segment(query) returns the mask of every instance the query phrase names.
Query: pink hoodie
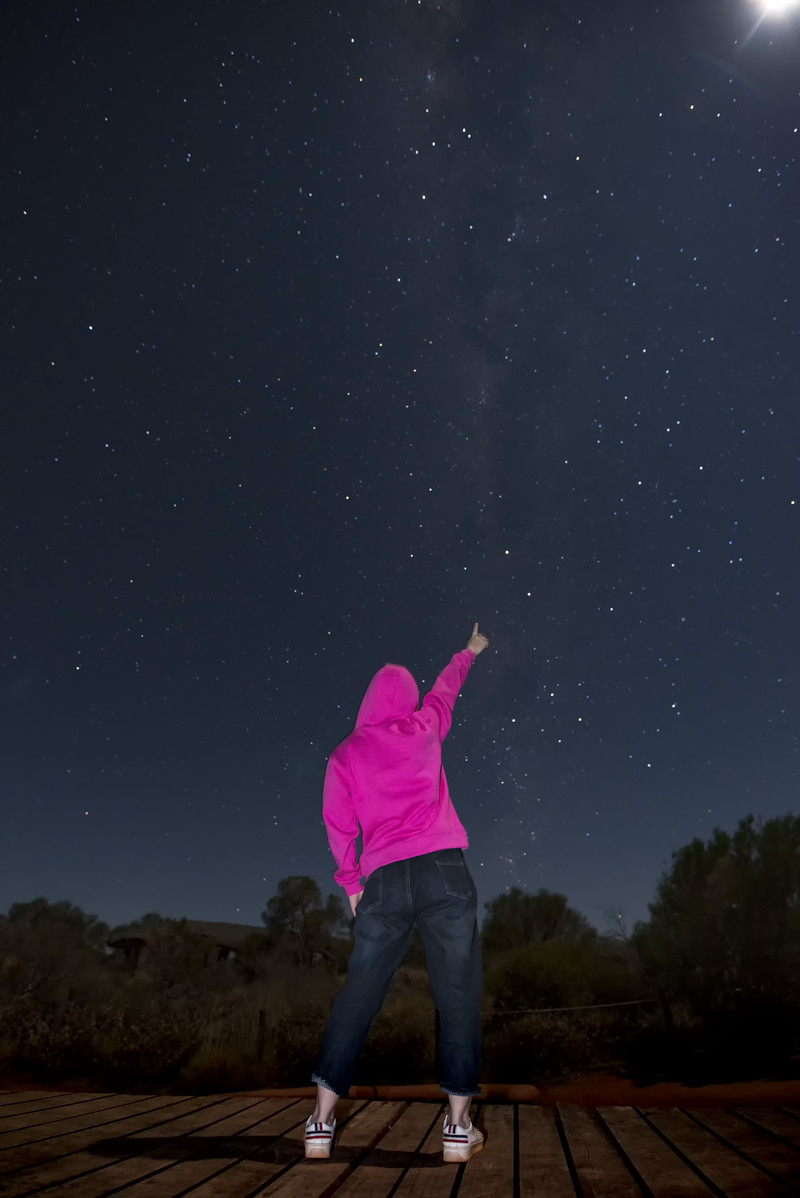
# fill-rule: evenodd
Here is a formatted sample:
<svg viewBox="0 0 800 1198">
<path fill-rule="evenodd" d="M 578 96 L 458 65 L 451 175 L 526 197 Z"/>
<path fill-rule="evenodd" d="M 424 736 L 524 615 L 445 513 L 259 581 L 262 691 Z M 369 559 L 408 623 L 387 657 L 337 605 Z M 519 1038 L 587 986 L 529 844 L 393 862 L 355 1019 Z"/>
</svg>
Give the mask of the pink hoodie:
<svg viewBox="0 0 800 1198">
<path fill-rule="evenodd" d="M 418 708 L 418 688 L 410 672 L 400 665 L 387 664 L 374 675 L 361 702 L 354 731 L 331 753 L 323 787 L 323 815 L 331 850 L 337 865 L 335 880 L 350 895 L 362 890 L 361 879 L 382 865 L 446 848 L 467 848 L 468 838 L 451 802 L 441 760 L 441 744 L 450 728 L 454 703 L 475 655 L 467 648 L 454 655 Z M 356 860 L 356 841 L 360 826 L 362 837 L 361 859 Z"/>
</svg>

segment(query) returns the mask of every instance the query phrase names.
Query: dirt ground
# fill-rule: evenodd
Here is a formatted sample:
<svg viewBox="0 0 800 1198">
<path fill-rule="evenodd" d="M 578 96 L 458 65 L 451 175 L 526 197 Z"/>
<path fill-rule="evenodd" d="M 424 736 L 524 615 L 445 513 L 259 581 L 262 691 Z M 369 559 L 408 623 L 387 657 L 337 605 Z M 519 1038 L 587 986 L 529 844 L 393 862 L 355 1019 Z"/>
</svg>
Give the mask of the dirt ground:
<svg viewBox="0 0 800 1198">
<path fill-rule="evenodd" d="M 648 1086 L 638 1086 L 628 1079 L 609 1076 L 598 1076 L 541 1088 L 541 1101 L 546 1104 L 571 1103 L 592 1107 L 613 1105 L 698 1107 L 703 1106 L 800 1106 L 800 1081 L 752 1081 L 728 1084 L 689 1086 L 678 1083 L 664 1082 Z"/>
<path fill-rule="evenodd" d="M 520 1102 L 546 1105 L 573 1104 L 589 1107 L 608 1106 L 668 1107 L 783 1106 L 800 1108 L 800 1081 L 754 1081 L 731 1084 L 688 1086 L 677 1083 L 660 1083 L 649 1086 L 638 1086 L 629 1079 L 600 1075 L 549 1085 L 487 1085 L 482 1088 L 480 1099 L 491 1102 Z M 442 1093 L 437 1085 L 418 1086 L 353 1086 L 350 1098 L 391 1099 L 442 1101 Z M 311 1086 L 289 1090 L 267 1090 L 254 1092 L 266 1096 L 288 1095 L 311 1098 L 315 1092 Z"/>
<path fill-rule="evenodd" d="M 600 1106 L 674 1107 L 773 1106 L 800 1108 L 800 1080 L 765 1080 L 728 1084 L 690 1086 L 667 1082 L 638 1087 L 632 1080 L 613 1076 L 597 1075 L 549 1085 L 484 1085 L 478 1100 L 492 1102 L 519 1102 L 545 1105 L 572 1104 L 593 1108 Z M 415 1086 L 353 1086 L 350 1098 L 441 1102 L 444 1096 L 437 1085 Z M 9 1079 L 0 1079 L 0 1090 L 39 1090 L 71 1092 L 90 1092 L 96 1088 L 77 1083 L 48 1085 Z M 269 1089 L 246 1091 L 250 1096 L 314 1098 L 314 1086 L 286 1089 Z"/>
</svg>

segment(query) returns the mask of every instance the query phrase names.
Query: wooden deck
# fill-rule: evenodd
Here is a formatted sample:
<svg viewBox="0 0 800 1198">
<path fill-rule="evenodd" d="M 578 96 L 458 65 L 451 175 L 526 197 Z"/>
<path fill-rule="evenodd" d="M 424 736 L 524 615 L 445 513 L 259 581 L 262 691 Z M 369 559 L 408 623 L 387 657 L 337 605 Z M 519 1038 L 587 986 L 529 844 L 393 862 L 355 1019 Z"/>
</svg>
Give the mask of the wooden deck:
<svg viewBox="0 0 800 1198">
<path fill-rule="evenodd" d="M 303 1123 L 311 1107 L 308 1100 L 251 1095 L 194 1097 L 7 1091 L 0 1094 L 0 1194 L 7 1198 L 43 1194 L 50 1198 L 181 1198 L 246 1198 L 262 1194 L 287 1198 L 506 1198 L 701 1198 L 757 1198 L 800 1193 L 800 1108 L 685 1109 L 516 1105 L 512 1103 L 478 1106 L 474 1121 L 486 1134 L 486 1148 L 466 1166 L 444 1165 L 440 1154 L 443 1108 L 435 1103 L 350 1100 L 339 1104 L 339 1135 L 331 1161 L 303 1160 Z"/>
</svg>

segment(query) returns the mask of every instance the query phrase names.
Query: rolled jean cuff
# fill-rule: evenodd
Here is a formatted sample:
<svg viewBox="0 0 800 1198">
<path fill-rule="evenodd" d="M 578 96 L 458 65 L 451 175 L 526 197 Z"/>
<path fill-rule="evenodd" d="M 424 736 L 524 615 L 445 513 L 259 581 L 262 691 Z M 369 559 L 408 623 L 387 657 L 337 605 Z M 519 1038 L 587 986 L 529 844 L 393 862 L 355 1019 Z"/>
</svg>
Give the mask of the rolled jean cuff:
<svg viewBox="0 0 800 1198">
<path fill-rule="evenodd" d="M 440 1088 L 444 1093 L 454 1097 L 475 1097 L 480 1095 L 481 1091 L 480 1087 L 477 1089 L 458 1089 L 448 1086 L 440 1082 Z"/>
<path fill-rule="evenodd" d="M 344 1096 L 336 1090 L 325 1080 L 315 1073 L 313 1073 L 311 1079 L 312 1083 L 316 1084 L 336 1095 L 340 1098 Z"/>
</svg>

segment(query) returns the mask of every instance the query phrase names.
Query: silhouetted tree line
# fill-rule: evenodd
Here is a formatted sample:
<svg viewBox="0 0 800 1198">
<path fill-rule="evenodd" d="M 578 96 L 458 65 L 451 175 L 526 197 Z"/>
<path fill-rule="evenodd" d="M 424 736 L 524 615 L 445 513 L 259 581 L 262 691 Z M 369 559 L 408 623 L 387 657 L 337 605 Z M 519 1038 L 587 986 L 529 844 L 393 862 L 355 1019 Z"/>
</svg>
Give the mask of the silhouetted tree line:
<svg viewBox="0 0 800 1198">
<path fill-rule="evenodd" d="M 561 1067 L 591 1055 L 593 1042 L 627 1036 L 625 1052 L 647 1056 L 649 1035 L 675 1060 L 681 1035 L 691 1040 L 687 1052 L 697 1052 L 697 1037 L 767 1029 L 772 1051 L 785 1056 L 796 1046 L 800 1009 L 800 817 L 790 815 L 761 823 L 747 816 L 732 835 L 717 829 L 707 843 L 697 839 L 677 852 L 659 882 L 648 920 L 637 924 L 631 936 L 601 934 L 560 895 L 544 890 L 529 894 L 515 888 L 487 902 L 483 928 L 486 1030 L 497 1068 L 506 1071 Z M 284 877 L 262 915 L 263 930 L 241 930 L 233 945 L 231 925 L 205 925 L 150 914 L 115 930 L 68 902 L 35 901 L 14 904 L 0 920 L 0 1066 L 51 1060 L 74 1072 L 76 1061 L 94 1060 L 98 1068 L 112 1056 L 118 1071 L 136 1073 L 145 1046 L 167 1077 L 212 1040 L 210 1024 L 228 1035 L 236 1020 L 259 1016 L 259 1058 L 263 1057 L 267 1022 L 276 1044 L 274 1069 L 278 1078 L 300 1076 L 345 969 L 352 944 L 351 922 L 338 895 L 324 897 L 313 878 Z M 415 1026 L 426 1019 L 423 947 L 415 935 L 394 989 L 397 1010 L 415 1010 Z M 569 1026 L 548 1012 L 626 1003 L 632 1007 Z M 539 1057 L 519 1056 L 523 1038 L 539 1043 Z M 396 1013 L 390 1054 L 400 1052 Z M 542 1047 L 548 1037 L 561 1047 L 547 1055 Z M 661 1002 L 637 1009 L 636 999 Z M 631 1048 L 634 1024 L 640 1040 Z"/>
<path fill-rule="evenodd" d="M 661 877 L 654 902 L 649 905 L 650 919 L 637 925 L 631 940 L 645 976 L 699 1016 L 720 1018 L 743 1013 L 773 1017 L 795 1016 L 800 1008 L 800 817 L 789 815 L 760 823 L 752 815 L 742 819 L 733 835 L 717 829 L 706 844 L 698 838 L 672 855 L 672 868 Z"/>
</svg>

